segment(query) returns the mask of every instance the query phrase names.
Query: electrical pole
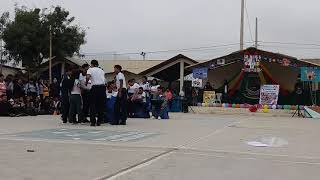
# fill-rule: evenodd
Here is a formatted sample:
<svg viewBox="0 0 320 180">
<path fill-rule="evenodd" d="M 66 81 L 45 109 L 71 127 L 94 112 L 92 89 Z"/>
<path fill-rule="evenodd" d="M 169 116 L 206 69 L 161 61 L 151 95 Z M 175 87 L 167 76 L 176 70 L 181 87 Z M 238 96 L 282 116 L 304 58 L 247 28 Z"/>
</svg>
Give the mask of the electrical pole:
<svg viewBox="0 0 320 180">
<path fill-rule="evenodd" d="M 52 81 L 52 69 L 51 71 L 52 65 L 52 28 L 50 24 L 49 30 L 50 32 L 48 33 L 50 33 L 49 37 L 50 35 L 49 40 L 50 38 L 49 42 L 50 40 L 49 51 L 49 82 L 51 85 Z"/>
<path fill-rule="evenodd" d="M 240 50 L 243 50 L 244 48 L 244 12 L 245 4 L 245 0 L 241 0 L 241 17 L 240 32 Z"/>
<path fill-rule="evenodd" d="M 256 18 L 256 25 L 255 38 L 255 48 L 258 48 L 258 18 Z"/>
<path fill-rule="evenodd" d="M 3 28 L 3 24 L 1 24 L 1 31 L 0 46 L 0 72 L 2 75 L 3 67 L 3 43 L 2 38 Z"/>
</svg>

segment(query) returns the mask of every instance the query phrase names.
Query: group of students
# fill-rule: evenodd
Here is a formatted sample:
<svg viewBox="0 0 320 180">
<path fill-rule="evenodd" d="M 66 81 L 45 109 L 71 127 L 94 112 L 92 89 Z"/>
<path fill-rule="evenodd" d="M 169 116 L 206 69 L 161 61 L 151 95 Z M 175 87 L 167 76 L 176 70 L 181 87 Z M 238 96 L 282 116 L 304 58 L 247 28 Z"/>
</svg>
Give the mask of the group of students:
<svg viewBox="0 0 320 180">
<path fill-rule="evenodd" d="M 99 66 L 98 61 L 92 59 L 91 66 L 85 64 L 78 68 L 69 68 L 62 78 L 60 84 L 55 77 L 52 84 L 40 79 L 37 81 L 31 80 L 23 82 L 21 78 L 14 79 L 10 77 L 5 80 L 3 75 L 0 74 L 0 116 L 48 115 L 53 114 L 58 115 L 59 113 L 64 124 L 68 122 L 73 124 L 90 122 L 92 126 L 99 126 L 104 123 L 108 123 L 114 125 L 126 125 L 127 117 L 134 118 L 146 118 L 169 119 L 168 113 L 173 96 L 171 91 L 160 86 L 155 78 L 149 83 L 147 77 L 142 77 L 139 83 L 134 79 L 126 80 L 120 65 L 114 66 L 114 81 L 106 82 L 104 71 Z"/>
<path fill-rule="evenodd" d="M 86 117 L 90 117 L 91 126 L 99 126 L 104 123 L 108 123 L 112 125 L 126 125 L 127 117 L 134 118 L 148 118 L 153 117 L 159 119 L 168 119 L 168 101 L 172 99 L 172 93 L 171 98 L 167 98 L 165 89 L 158 84 L 157 80 L 153 80 L 150 86 L 146 77 L 143 77 L 140 83 L 138 83 L 133 79 L 131 79 L 127 82 L 120 65 L 114 65 L 114 80 L 109 82 L 106 81 L 104 71 L 99 66 L 98 61 L 92 59 L 91 66 L 85 64 L 80 68 L 80 74 L 78 68 L 69 69 L 67 73 L 64 76 L 61 83 L 61 97 L 62 119 L 63 123 L 75 123 L 73 124 L 89 122 Z M 150 116 L 150 111 L 153 114 Z"/>
<path fill-rule="evenodd" d="M 54 83 L 49 85 L 48 82 L 44 81 L 40 79 L 36 81 L 32 79 L 27 80 L 22 76 L 17 76 L 9 75 L 5 78 L 1 73 L 0 75 L 0 116 L 19 116 L 38 115 L 53 114 L 55 111 L 57 114 L 60 108 L 59 95 L 59 85 L 55 78 Z"/>
</svg>

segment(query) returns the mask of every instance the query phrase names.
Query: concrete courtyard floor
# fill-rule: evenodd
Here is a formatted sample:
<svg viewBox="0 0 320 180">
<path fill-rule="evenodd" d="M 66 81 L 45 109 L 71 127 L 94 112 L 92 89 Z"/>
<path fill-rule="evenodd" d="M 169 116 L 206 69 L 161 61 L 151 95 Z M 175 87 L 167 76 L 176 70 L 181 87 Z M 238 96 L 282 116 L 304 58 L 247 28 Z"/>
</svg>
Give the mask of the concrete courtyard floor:
<svg viewBox="0 0 320 180">
<path fill-rule="evenodd" d="M 201 180 L 205 179 L 242 180 L 320 180 L 320 120 L 278 117 L 231 115 L 213 114 L 171 114 L 171 120 L 129 119 L 127 126 L 114 126 L 104 125 L 100 127 L 90 127 L 86 125 L 63 125 L 57 116 L 47 116 L 8 118 L 0 118 L 0 180 L 89 180 L 93 179 L 140 180 Z M 276 147 L 259 147 L 249 146 L 247 142 L 272 137 L 277 137 L 286 142 Z"/>
</svg>

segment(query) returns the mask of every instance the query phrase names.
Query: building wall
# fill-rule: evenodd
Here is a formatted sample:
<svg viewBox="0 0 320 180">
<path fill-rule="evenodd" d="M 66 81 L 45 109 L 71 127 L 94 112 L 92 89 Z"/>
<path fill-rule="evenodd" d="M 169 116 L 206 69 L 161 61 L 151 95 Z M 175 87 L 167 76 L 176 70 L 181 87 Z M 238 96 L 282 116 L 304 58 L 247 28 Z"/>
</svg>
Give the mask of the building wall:
<svg viewBox="0 0 320 180">
<path fill-rule="evenodd" d="M 129 72 L 125 71 L 124 74 L 127 82 L 129 79 L 136 79 L 136 81 L 141 81 L 139 80 L 143 77 L 140 75 Z M 114 80 L 115 75 L 113 74 L 115 73 L 107 73 L 107 80 L 108 82 Z"/>
</svg>

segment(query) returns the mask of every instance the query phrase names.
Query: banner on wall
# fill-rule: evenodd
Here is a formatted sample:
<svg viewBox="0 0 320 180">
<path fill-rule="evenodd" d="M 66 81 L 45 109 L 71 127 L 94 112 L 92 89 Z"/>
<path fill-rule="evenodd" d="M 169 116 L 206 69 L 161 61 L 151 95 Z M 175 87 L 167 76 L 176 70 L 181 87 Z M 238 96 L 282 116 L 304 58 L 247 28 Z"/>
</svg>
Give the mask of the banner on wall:
<svg viewBox="0 0 320 180">
<path fill-rule="evenodd" d="M 208 104 L 211 100 L 215 99 L 215 91 L 204 91 L 203 96 L 203 103 L 204 103 Z"/>
<path fill-rule="evenodd" d="M 260 91 L 260 104 L 265 105 L 277 105 L 279 93 L 280 87 L 279 85 L 262 85 Z"/>
<path fill-rule="evenodd" d="M 248 54 L 244 55 L 244 71 L 247 72 L 259 72 L 261 71 L 260 66 L 261 56 L 259 55 L 253 55 Z"/>
<path fill-rule="evenodd" d="M 204 79 L 208 77 L 208 68 L 197 68 L 193 69 L 193 77 L 196 78 L 200 79 Z"/>
<path fill-rule="evenodd" d="M 305 81 L 320 82 L 320 69 L 316 67 L 301 67 L 301 81 Z"/>
<path fill-rule="evenodd" d="M 195 87 L 202 88 L 203 84 L 203 83 L 202 79 L 194 78 L 192 80 L 192 87 Z"/>
</svg>

